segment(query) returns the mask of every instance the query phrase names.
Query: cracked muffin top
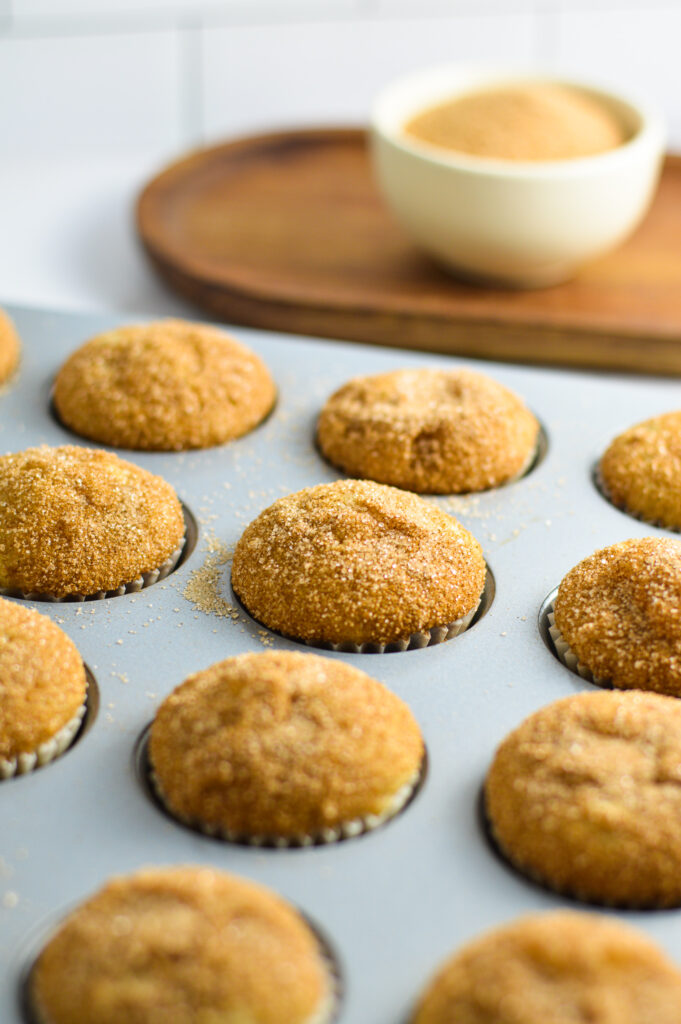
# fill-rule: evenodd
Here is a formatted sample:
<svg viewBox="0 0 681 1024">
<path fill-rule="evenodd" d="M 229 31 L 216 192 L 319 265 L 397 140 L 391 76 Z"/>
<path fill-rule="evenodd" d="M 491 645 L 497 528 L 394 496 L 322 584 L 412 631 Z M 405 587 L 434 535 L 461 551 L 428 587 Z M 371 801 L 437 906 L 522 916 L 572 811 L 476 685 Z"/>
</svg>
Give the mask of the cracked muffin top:
<svg viewBox="0 0 681 1024">
<path fill-rule="evenodd" d="M 255 353 L 218 328 L 180 320 L 169 320 L 118 328 L 91 339 L 69 357 L 55 378 L 54 403 L 62 423 L 85 438 L 117 447 L 145 450 L 185 450 L 220 445 L 252 430 L 270 412 L 276 397 L 275 385 L 264 363 Z"/>
<path fill-rule="evenodd" d="M 479 543 L 457 520 L 416 495 L 368 481 L 343 481 L 304 489 L 279 500 L 264 510 L 245 530 L 236 547 L 232 570 L 232 588 L 253 617 L 270 628 L 296 639 L 313 642 L 385 643 L 458 620 L 477 607 L 485 584 L 486 566 Z"/>
<path fill-rule="evenodd" d="M 330 397 L 321 412 L 317 428 L 318 443 L 327 460 L 348 474 L 422 493 L 455 493 L 481 491 L 504 483 L 520 474 L 530 463 L 536 449 L 540 425 L 518 396 L 487 376 L 467 370 L 414 369 L 396 371 L 352 379 Z"/>
<path fill-rule="evenodd" d="M 183 509 L 172 487 L 165 480 L 106 451 L 71 446 L 53 447 L 43 446 L 0 457 L 0 586 L 9 590 L 62 597 L 71 594 L 90 595 L 97 592 L 113 590 L 160 566 L 180 546 L 184 533 Z"/>
<path fill-rule="evenodd" d="M 502 742 L 494 758 L 485 785 L 486 808 L 492 833 L 502 851 L 519 870 L 561 892 L 602 904 L 637 907 L 661 907 L 681 905 L 681 703 L 675 698 L 642 692 L 599 691 L 577 694 L 553 703 L 532 714 Z"/>
</svg>

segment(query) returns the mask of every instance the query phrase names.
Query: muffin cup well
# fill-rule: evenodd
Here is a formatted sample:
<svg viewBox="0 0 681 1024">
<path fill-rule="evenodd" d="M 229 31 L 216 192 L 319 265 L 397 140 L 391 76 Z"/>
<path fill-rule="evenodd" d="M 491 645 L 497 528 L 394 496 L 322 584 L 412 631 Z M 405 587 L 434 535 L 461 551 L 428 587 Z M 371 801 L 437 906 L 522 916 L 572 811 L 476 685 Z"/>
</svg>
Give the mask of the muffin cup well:
<svg viewBox="0 0 681 1024">
<path fill-rule="evenodd" d="M 79 730 L 87 710 L 87 703 L 84 702 L 70 721 L 48 740 L 39 745 L 34 752 L 22 753 L 11 759 L 0 758 L 0 779 L 4 780 L 21 774 L 25 774 L 53 760 L 64 752 L 70 746 Z"/>
<path fill-rule="evenodd" d="M 186 542 L 186 532 L 178 546 L 161 565 L 114 589 L 106 591 L 101 590 L 91 594 L 73 593 L 61 596 L 47 593 L 25 591 L 15 588 L 0 588 L 0 596 L 27 600 L 57 603 L 68 602 L 80 602 L 120 596 L 131 593 L 136 593 L 160 581 L 172 573 L 181 558 Z"/>
<path fill-rule="evenodd" d="M 567 643 L 555 622 L 554 603 L 548 608 L 548 618 L 549 634 L 557 657 L 568 669 L 586 681 L 605 688 L 612 688 L 611 681 L 595 676 L 585 664 L 581 662 L 575 653 Z"/>
</svg>

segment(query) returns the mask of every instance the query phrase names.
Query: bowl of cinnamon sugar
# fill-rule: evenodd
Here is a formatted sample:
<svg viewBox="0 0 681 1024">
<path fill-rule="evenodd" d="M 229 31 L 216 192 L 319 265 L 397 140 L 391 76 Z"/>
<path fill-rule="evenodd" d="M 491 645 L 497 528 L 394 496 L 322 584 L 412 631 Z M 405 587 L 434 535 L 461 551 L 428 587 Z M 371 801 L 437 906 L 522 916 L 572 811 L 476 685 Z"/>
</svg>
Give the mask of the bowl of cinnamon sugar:
<svg viewBox="0 0 681 1024">
<path fill-rule="evenodd" d="M 415 243 L 455 274 L 485 284 L 527 288 L 553 285 L 573 277 L 579 269 L 621 243 L 642 220 L 654 195 L 664 152 L 665 134 L 662 119 L 653 108 L 632 98 L 577 81 L 512 76 L 463 67 L 448 67 L 421 72 L 387 86 L 375 101 L 372 116 L 372 156 L 378 184 L 389 207 Z"/>
</svg>

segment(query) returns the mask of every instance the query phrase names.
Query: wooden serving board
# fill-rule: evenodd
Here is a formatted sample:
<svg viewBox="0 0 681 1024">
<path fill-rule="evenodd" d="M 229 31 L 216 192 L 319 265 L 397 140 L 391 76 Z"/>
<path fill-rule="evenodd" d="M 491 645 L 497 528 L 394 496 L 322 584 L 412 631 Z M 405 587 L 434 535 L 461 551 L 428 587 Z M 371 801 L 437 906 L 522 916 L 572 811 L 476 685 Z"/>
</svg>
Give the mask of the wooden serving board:
<svg viewBox="0 0 681 1024">
<path fill-rule="evenodd" d="M 172 287 L 216 318 L 262 328 L 503 360 L 681 375 L 681 157 L 667 157 L 659 191 L 646 221 L 624 246 L 586 269 L 572 282 L 543 290 L 519 291 L 478 287 L 455 280 L 414 248 L 382 203 L 373 182 L 364 131 L 357 129 L 318 129 L 274 134 L 238 140 L 194 153 L 167 168 L 145 187 L 137 205 L 137 227 L 150 257 Z"/>
</svg>

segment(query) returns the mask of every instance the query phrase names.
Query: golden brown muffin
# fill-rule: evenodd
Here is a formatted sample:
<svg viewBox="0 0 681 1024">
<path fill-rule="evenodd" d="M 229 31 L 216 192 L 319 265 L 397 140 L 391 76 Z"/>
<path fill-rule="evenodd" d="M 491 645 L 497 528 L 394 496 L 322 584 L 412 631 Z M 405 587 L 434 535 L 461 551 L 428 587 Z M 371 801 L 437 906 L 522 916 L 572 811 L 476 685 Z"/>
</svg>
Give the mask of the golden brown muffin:
<svg viewBox="0 0 681 1024">
<path fill-rule="evenodd" d="M 650 537 L 621 542 L 595 552 L 572 569 L 561 582 L 555 602 L 554 615 L 559 636 L 553 638 L 558 654 L 568 663 L 570 650 L 579 664 L 579 673 L 624 690 L 635 687 L 681 697 L 681 541 Z M 566 653 L 561 648 L 560 639 L 569 647 Z"/>
<path fill-rule="evenodd" d="M 275 631 L 311 643 L 385 644 L 400 641 L 407 645 L 413 635 L 444 627 L 475 612 L 484 586 L 486 569 L 481 547 L 472 535 L 452 517 L 412 494 L 371 482 L 346 480 L 304 489 L 279 500 L 263 511 L 245 530 L 236 547 L 232 570 L 233 590 L 254 618 Z"/>
<path fill-rule="evenodd" d="M 31 974 L 31 995 L 41 1024 L 219 1024 L 327 1024 L 333 999 L 330 974 L 315 936 L 298 914 L 276 894 L 251 882 L 207 867 L 148 868 L 126 877 L 115 877 L 70 915 L 42 951 Z"/>
<path fill-rule="evenodd" d="M 20 343 L 18 335 L 11 320 L 4 311 L 0 308 L 0 384 L 6 382 L 18 365 L 20 354 Z"/>
<path fill-rule="evenodd" d="M 426 989 L 411 1024 L 612 1024 L 677 1024 L 681 1017 L 681 972 L 646 935 L 621 922 L 594 914 L 559 911 L 523 917 L 471 941 L 444 964 Z"/>
<path fill-rule="evenodd" d="M 466 370 L 444 371 L 418 368 L 352 379 L 329 398 L 319 417 L 317 432 L 320 449 L 330 462 L 352 476 L 361 477 L 423 493 L 453 493 L 479 491 L 497 486 L 518 475 L 530 462 L 536 450 L 539 423 L 515 394 L 486 376 Z"/>
<path fill-rule="evenodd" d="M 66 634 L 46 616 L 26 607 L 0 598 L 0 779 L 26 772 L 54 758 L 69 746 L 84 716 L 87 685 L 83 663 L 75 646 Z"/>
<path fill-rule="evenodd" d="M 119 328 L 94 337 L 70 356 L 57 375 L 54 393 L 55 406 L 62 423 L 88 439 L 118 447 L 149 450 L 178 450 L 209 447 L 237 438 L 253 429 L 269 412 L 276 398 L 276 387 L 264 363 L 257 355 L 223 331 L 210 326 L 177 320 L 170 320 Z"/>
<path fill-rule="evenodd" d="M 54 448 L 43 446 L 0 457 L 0 586 L 6 590 L 53 595 L 60 598 L 73 593 L 87 595 L 116 589 L 161 566 L 182 544 L 184 525 L 182 508 L 172 487 L 160 477 L 104 451 L 68 446 Z"/>
<path fill-rule="evenodd" d="M 151 728 L 150 757 L 155 783 L 167 808 L 180 819 L 229 838 L 310 841 L 331 841 L 372 828 L 397 812 L 410 796 L 418 780 L 424 749 L 419 727 L 405 703 L 366 674 L 342 662 L 309 654 L 269 651 L 230 658 L 189 677 L 162 703 Z"/>
<path fill-rule="evenodd" d="M 485 785 L 487 814 L 493 834 L 502 852 L 523 872 L 561 892 L 566 892 L 588 901 L 621 906 L 660 907 L 681 905 L 681 703 L 673 698 L 644 692 L 591 691 L 554 702 L 528 717 L 498 748 Z"/>
<path fill-rule="evenodd" d="M 681 412 L 671 412 L 640 423 L 615 438 L 601 458 L 599 472 L 602 489 L 611 502 L 630 514 L 653 524 L 681 531 L 681 489 L 678 484 L 681 477 Z"/>
</svg>

